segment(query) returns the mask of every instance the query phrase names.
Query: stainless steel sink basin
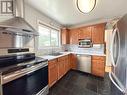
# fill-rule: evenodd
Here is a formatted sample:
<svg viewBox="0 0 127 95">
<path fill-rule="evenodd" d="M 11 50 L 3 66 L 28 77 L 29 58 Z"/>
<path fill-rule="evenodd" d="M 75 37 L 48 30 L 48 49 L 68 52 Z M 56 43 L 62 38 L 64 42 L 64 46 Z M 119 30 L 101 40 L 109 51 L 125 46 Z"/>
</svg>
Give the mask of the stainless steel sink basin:
<svg viewBox="0 0 127 95">
<path fill-rule="evenodd" d="M 53 53 L 51 54 L 48 55 L 57 56 L 62 55 L 64 53 Z"/>
</svg>

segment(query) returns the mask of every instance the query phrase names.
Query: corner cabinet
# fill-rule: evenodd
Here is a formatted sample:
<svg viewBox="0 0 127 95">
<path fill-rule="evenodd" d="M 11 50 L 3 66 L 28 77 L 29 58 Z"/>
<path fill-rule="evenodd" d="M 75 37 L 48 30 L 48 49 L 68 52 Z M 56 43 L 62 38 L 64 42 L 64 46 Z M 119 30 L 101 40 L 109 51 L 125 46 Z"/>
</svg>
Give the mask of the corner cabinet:
<svg viewBox="0 0 127 95">
<path fill-rule="evenodd" d="M 103 23 L 101 24 L 99 24 L 91 26 L 92 28 L 92 40 L 93 44 L 104 44 L 105 32 L 105 25 L 107 24 Z"/>
<path fill-rule="evenodd" d="M 105 56 L 92 56 L 92 74 L 96 76 L 103 77 L 104 77 L 105 71 Z"/>
</svg>

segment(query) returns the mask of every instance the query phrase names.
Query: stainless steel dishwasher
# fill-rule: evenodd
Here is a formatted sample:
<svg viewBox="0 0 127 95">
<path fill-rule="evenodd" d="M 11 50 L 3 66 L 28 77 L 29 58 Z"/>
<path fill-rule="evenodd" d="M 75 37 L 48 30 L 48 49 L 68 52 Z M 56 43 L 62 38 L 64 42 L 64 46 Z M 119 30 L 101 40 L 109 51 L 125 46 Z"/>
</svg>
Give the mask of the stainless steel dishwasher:
<svg viewBox="0 0 127 95">
<path fill-rule="evenodd" d="M 78 62 L 77 66 L 77 70 L 88 73 L 91 73 L 91 56 L 82 54 L 77 54 Z"/>
</svg>

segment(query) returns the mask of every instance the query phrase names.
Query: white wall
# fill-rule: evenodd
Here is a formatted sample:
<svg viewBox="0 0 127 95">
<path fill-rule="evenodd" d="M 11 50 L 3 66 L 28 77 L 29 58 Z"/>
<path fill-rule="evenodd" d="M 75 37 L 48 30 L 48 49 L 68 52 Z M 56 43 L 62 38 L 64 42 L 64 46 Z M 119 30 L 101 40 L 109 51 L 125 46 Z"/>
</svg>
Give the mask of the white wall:
<svg viewBox="0 0 127 95">
<path fill-rule="evenodd" d="M 25 4 L 25 10 L 24 14 L 25 12 L 25 17 L 24 17 L 26 21 L 30 24 L 37 30 L 37 22 L 38 20 L 43 21 L 41 22 L 49 25 L 52 25 L 57 28 L 59 28 L 63 26 L 61 25 L 52 19 L 43 14 L 30 6 L 27 4 Z M 15 17 L 12 15 L 1 15 L 0 13 L 0 22 L 2 22 L 2 21 Z"/>
<path fill-rule="evenodd" d="M 52 19 L 43 14 L 37 10 L 31 7 L 30 5 L 26 4 L 25 5 L 25 16 L 26 22 L 27 20 L 29 24 L 30 23 L 37 31 L 38 29 L 38 20 L 39 20 L 43 23 L 51 26 L 51 25 L 57 28 L 59 28 L 63 25 L 61 25 Z"/>
<path fill-rule="evenodd" d="M 59 29 L 63 26 L 61 25 L 52 19 L 47 16 L 43 14 L 37 10 L 33 8 L 27 4 L 25 4 L 25 17 L 24 17 L 27 22 L 37 30 L 38 30 L 38 20 L 42 21 L 40 22 L 46 24 L 50 26 L 54 26 L 52 27 Z M 52 49 L 47 49 L 37 50 L 37 49 L 36 47 L 37 52 L 36 50 L 37 54 L 42 55 L 48 53 L 52 51 Z M 1 15 L 0 13 L 0 22 L 14 17 L 15 16 L 9 15 Z M 61 48 L 56 48 L 58 49 L 53 49 L 56 50 L 61 50 Z M 36 42 L 37 44 L 37 41 Z"/>
<path fill-rule="evenodd" d="M 0 22 L 1 22 L 8 19 L 12 18 L 13 16 L 4 15 L 0 15 Z"/>
<path fill-rule="evenodd" d="M 110 29 L 105 31 L 105 35 L 106 47 L 106 66 L 111 66 L 111 62 L 110 49 L 112 36 L 112 31 L 114 30 Z"/>
</svg>

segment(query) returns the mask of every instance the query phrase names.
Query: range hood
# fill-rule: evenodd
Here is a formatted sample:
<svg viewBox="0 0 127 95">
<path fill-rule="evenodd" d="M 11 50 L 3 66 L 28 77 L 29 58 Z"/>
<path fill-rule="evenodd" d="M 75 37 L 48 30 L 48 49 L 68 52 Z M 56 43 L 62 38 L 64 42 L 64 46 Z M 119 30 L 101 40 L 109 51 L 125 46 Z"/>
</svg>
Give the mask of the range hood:
<svg viewBox="0 0 127 95">
<path fill-rule="evenodd" d="M 14 18 L 12 18 L 3 22 L 0 22 L 0 28 L 4 28 L 5 30 L 19 33 L 25 33 L 29 34 L 38 35 L 38 31 L 37 33 L 36 31 L 26 20 L 25 22 L 24 15 L 24 0 L 13 0 L 13 4 Z"/>
</svg>

